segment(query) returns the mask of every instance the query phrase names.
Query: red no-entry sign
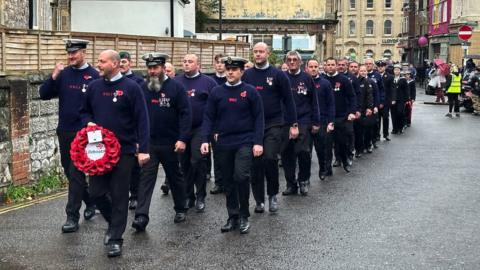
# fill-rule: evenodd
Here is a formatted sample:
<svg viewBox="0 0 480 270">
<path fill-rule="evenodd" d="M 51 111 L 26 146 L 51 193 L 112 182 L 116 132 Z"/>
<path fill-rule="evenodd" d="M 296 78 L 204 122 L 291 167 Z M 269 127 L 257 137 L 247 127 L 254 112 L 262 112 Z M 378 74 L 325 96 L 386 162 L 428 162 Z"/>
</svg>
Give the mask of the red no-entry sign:
<svg viewBox="0 0 480 270">
<path fill-rule="evenodd" d="M 464 25 L 460 27 L 458 35 L 459 39 L 466 41 L 470 39 L 472 35 L 472 27 L 471 27 L 467 25 Z"/>
</svg>

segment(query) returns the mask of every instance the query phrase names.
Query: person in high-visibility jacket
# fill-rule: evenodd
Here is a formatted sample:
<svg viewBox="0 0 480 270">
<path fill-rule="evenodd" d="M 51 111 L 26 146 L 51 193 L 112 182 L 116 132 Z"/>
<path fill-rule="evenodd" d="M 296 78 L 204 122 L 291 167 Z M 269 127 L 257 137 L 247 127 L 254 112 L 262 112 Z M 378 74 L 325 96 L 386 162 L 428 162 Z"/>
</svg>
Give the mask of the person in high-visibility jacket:
<svg viewBox="0 0 480 270">
<path fill-rule="evenodd" d="M 453 108 L 456 116 L 456 117 L 460 117 L 459 108 L 459 101 L 458 97 L 461 92 L 461 76 L 458 71 L 455 71 L 451 73 L 451 82 L 448 88 L 446 94 L 447 92 L 449 107 L 449 112 L 445 115 L 448 117 L 452 117 L 452 110 Z"/>
</svg>

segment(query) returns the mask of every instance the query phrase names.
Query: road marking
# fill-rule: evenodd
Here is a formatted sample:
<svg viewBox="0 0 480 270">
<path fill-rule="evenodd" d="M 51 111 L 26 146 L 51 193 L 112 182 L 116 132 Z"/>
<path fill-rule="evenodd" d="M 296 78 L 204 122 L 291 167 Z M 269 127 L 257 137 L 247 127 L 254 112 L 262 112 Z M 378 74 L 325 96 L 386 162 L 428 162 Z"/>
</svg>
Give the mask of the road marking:
<svg viewBox="0 0 480 270">
<path fill-rule="evenodd" d="M 49 201 L 55 199 L 66 196 L 68 193 L 68 191 L 62 191 L 64 192 L 56 193 L 56 194 L 43 197 L 31 201 L 18 204 L 0 209 L 0 215 L 3 214 L 13 211 L 25 208 L 34 205 Z"/>
</svg>

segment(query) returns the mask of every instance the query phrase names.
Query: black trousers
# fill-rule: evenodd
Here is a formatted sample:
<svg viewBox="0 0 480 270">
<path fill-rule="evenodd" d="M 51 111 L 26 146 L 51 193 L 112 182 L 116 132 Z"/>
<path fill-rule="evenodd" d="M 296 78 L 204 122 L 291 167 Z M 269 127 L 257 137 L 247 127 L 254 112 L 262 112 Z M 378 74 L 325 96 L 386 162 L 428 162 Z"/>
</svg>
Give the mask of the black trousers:
<svg viewBox="0 0 480 270">
<path fill-rule="evenodd" d="M 137 200 L 138 196 L 138 192 L 140 177 L 140 173 L 141 169 L 137 161 L 132 169 L 132 172 L 130 184 L 130 200 Z"/>
<path fill-rule="evenodd" d="M 252 187 L 252 192 L 257 203 L 264 203 L 265 199 L 265 178 L 267 185 L 267 196 L 273 196 L 279 193 L 279 179 L 278 156 L 281 152 L 282 138 L 282 132 L 285 130 L 280 126 L 274 126 L 265 130 L 264 134 L 263 149 L 263 155 L 259 157 L 254 158 L 253 162 L 251 183 Z"/>
<path fill-rule="evenodd" d="M 384 138 L 389 136 L 389 131 L 390 113 L 390 105 L 386 105 L 381 109 L 380 109 L 378 114 L 381 120 L 382 124 L 382 130 L 383 136 Z"/>
<path fill-rule="evenodd" d="M 334 139 L 335 146 L 338 147 L 338 154 L 341 162 L 345 165 L 347 164 L 347 160 L 350 150 L 350 145 L 349 147 L 351 133 L 354 133 L 353 128 L 353 123 L 350 121 L 348 121 L 342 117 L 343 118 L 336 118 L 335 120 L 333 137 Z M 331 164 L 331 158 L 330 161 Z M 328 165 L 328 160 L 327 163 Z"/>
<path fill-rule="evenodd" d="M 458 98 L 459 94 L 455 93 L 447 93 L 449 108 L 449 113 L 453 112 L 452 111 L 453 108 L 454 110 L 454 112 L 457 113 L 459 112 L 459 100 Z"/>
<path fill-rule="evenodd" d="M 297 139 L 293 140 L 289 140 L 288 137 L 289 127 L 285 127 L 283 133 L 285 137 L 283 143 L 284 147 L 281 155 L 284 172 L 287 184 L 287 187 L 296 188 L 298 187 L 298 182 L 304 182 L 309 181 L 310 177 L 311 163 L 311 153 L 310 149 L 311 141 L 310 125 L 299 125 L 299 135 Z M 296 171 L 297 159 L 298 161 L 298 178 L 296 178 Z"/>
<path fill-rule="evenodd" d="M 372 125 L 370 126 L 365 126 L 363 127 L 364 131 L 363 138 L 364 141 L 363 142 L 364 147 L 367 148 L 371 146 L 375 141 L 375 136 L 377 129 L 376 130 L 376 125 Z M 376 115 L 374 116 L 377 120 L 378 119 Z"/>
<path fill-rule="evenodd" d="M 194 202 L 198 198 L 206 198 L 206 186 L 207 182 L 206 177 L 207 156 L 201 155 L 200 149 L 202 141 L 201 136 L 201 132 L 200 128 L 195 128 L 197 129 L 192 130 L 191 139 L 187 144 L 186 151 L 182 154 L 181 159 L 182 170 L 185 176 L 187 197 Z"/>
<path fill-rule="evenodd" d="M 402 131 L 403 128 L 405 124 L 405 115 L 404 113 L 405 105 L 402 101 L 401 104 L 400 105 L 398 101 L 394 106 L 393 104 L 391 110 L 392 116 L 393 131 L 398 132 Z"/>
<path fill-rule="evenodd" d="M 169 181 L 169 185 L 171 190 L 174 203 L 174 210 L 177 212 L 186 212 L 186 189 L 185 181 L 181 172 L 177 155 L 174 151 L 174 145 L 164 145 L 160 146 L 150 144 L 150 160 L 142 167 L 139 185 L 138 205 L 135 214 L 135 216 L 143 215 L 149 218 L 149 210 L 153 193 L 157 178 L 159 164 L 161 164 Z"/>
<path fill-rule="evenodd" d="M 253 159 L 253 155 L 252 146 L 245 146 L 234 150 L 222 150 L 218 149 L 217 152 L 219 158 L 221 171 L 224 182 L 225 193 L 226 197 L 226 205 L 229 218 L 248 217 L 250 216 L 249 209 L 250 185 L 249 181 L 251 168 Z"/>
<path fill-rule="evenodd" d="M 223 180 L 221 174 L 219 163 L 220 162 L 218 156 L 216 152 L 216 144 L 215 140 L 212 139 L 211 141 L 211 145 L 213 158 L 213 162 L 215 181 L 215 185 L 216 185 L 223 188 Z"/>
<path fill-rule="evenodd" d="M 88 190 L 88 185 L 86 179 L 85 174 L 77 169 L 73 164 L 70 157 L 70 147 L 71 143 L 76 136 L 76 132 L 67 132 L 57 131 L 60 153 L 62 167 L 69 182 L 68 191 L 68 196 L 66 210 L 67 217 L 77 222 L 78 222 L 80 215 L 79 213 L 83 199 L 87 207 L 93 206 Z"/>
<path fill-rule="evenodd" d="M 365 133 L 365 129 L 360 120 L 361 119 L 358 119 L 353 122 L 355 138 L 355 149 L 357 154 L 360 153 L 360 154 L 364 152 L 365 148 L 365 139 L 364 141 Z"/>
<path fill-rule="evenodd" d="M 91 196 L 93 200 L 105 219 L 110 224 L 108 229 L 111 236 L 111 242 L 119 243 L 123 242 L 122 236 L 126 227 L 128 213 L 129 191 L 130 179 L 134 163 L 138 161 L 133 154 L 122 154 L 119 161 L 112 171 L 104 175 L 96 176 L 92 176 L 91 179 L 89 189 Z"/>
<path fill-rule="evenodd" d="M 313 142 L 319 165 L 319 173 L 326 172 L 331 170 L 331 164 L 327 165 L 328 155 L 328 151 L 330 154 L 330 159 L 331 161 L 332 149 L 332 133 L 328 133 L 326 130 L 327 126 L 326 124 L 322 124 L 318 133 L 313 135 L 312 134 Z"/>
</svg>

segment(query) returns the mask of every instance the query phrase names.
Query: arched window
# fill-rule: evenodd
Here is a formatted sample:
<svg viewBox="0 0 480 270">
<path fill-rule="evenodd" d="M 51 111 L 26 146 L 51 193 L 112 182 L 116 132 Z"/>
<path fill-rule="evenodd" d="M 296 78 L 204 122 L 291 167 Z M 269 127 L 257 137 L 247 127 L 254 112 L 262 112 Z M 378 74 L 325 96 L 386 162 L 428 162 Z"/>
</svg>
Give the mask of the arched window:
<svg viewBox="0 0 480 270">
<path fill-rule="evenodd" d="M 392 33 L 392 21 L 390 20 L 385 20 L 384 23 L 384 35 L 391 35 Z"/>
<path fill-rule="evenodd" d="M 368 20 L 366 23 L 366 35 L 373 35 L 374 33 L 374 24 L 373 20 Z"/>
<path fill-rule="evenodd" d="M 373 0 L 367 0 L 366 8 L 370 9 L 374 7 L 374 5 Z"/>
<path fill-rule="evenodd" d="M 387 59 L 391 59 L 392 55 L 392 54 L 391 50 L 388 49 L 384 51 L 383 56 L 383 57 Z"/>
<path fill-rule="evenodd" d="M 372 50 L 368 49 L 367 51 L 366 49 L 365 55 L 366 60 L 368 58 L 374 58 L 374 52 Z"/>
<path fill-rule="evenodd" d="M 356 28 L 355 23 L 352 19 L 350 22 L 349 20 L 349 35 L 351 36 L 355 36 L 356 34 Z"/>
<path fill-rule="evenodd" d="M 357 56 L 355 49 L 351 48 L 350 48 L 347 53 L 346 57 L 350 60 L 356 60 Z"/>
</svg>

